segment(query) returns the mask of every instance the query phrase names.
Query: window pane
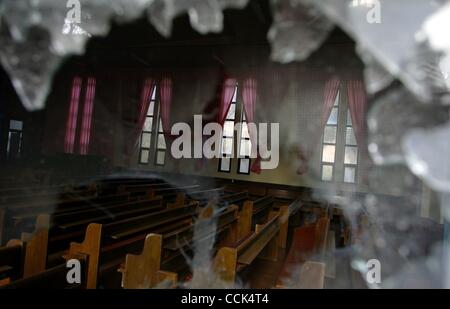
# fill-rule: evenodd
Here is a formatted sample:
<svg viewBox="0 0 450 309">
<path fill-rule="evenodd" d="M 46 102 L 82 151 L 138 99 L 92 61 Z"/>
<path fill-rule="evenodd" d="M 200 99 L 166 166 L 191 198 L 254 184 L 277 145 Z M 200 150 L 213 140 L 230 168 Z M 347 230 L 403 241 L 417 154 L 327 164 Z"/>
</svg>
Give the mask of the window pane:
<svg viewBox="0 0 450 309">
<path fill-rule="evenodd" d="M 240 159 L 239 172 L 239 173 L 243 173 L 248 174 L 250 170 L 250 159 Z"/>
<path fill-rule="evenodd" d="M 149 116 L 153 116 L 154 112 L 154 103 L 156 102 L 152 101 L 151 100 L 148 110 L 147 115 Z"/>
<path fill-rule="evenodd" d="M 235 104 L 231 104 L 226 118 L 232 120 L 236 119 L 235 118 L 236 105 Z"/>
<path fill-rule="evenodd" d="M 159 165 L 164 165 L 165 163 L 165 151 L 158 151 L 157 153 L 156 160 L 156 164 Z"/>
<path fill-rule="evenodd" d="M 222 154 L 231 155 L 232 153 L 233 143 L 233 139 L 231 138 L 223 138 L 222 141 Z"/>
<path fill-rule="evenodd" d="M 165 153 L 167 152 L 163 151 L 158 151 L 157 153 L 156 164 L 159 165 L 164 165 L 165 163 Z"/>
<path fill-rule="evenodd" d="M 337 125 L 338 113 L 338 107 L 337 109 L 336 107 L 332 109 L 330 116 L 328 120 L 327 124 L 332 125 Z"/>
<path fill-rule="evenodd" d="M 152 131 L 152 127 L 153 119 L 152 117 L 147 117 L 145 122 L 144 125 L 143 131 L 150 132 Z"/>
<path fill-rule="evenodd" d="M 327 181 L 331 181 L 333 178 L 333 166 L 329 165 L 323 165 L 322 168 L 322 180 Z"/>
<path fill-rule="evenodd" d="M 324 136 L 324 142 L 326 143 L 330 143 L 335 144 L 336 142 L 336 137 L 337 127 L 333 126 L 327 126 L 325 127 Z"/>
<path fill-rule="evenodd" d="M 231 159 L 227 158 L 224 158 L 220 160 L 220 171 L 222 171 L 229 172 L 231 168 Z"/>
<path fill-rule="evenodd" d="M 141 147 L 144 148 L 150 148 L 151 137 L 151 133 L 144 133 L 142 134 Z"/>
<path fill-rule="evenodd" d="M 240 156 L 246 157 L 245 156 L 249 157 L 251 153 L 251 144 L 250 140 L 241 139 L 240 148 Z"/>
<path fill-rule="evenodd" d="M 23 123 L 22 121 L 12 120 L 10 122 L 10 129 L 14 130 L 18 130 L 21 131 L 23 127 Z"/>
<path fill-rule="evenodd" d="M 324 145 L 323 148 L 323 153 L 322 160 L 323 162 L 334 163 L 335 159 L 335 146 L 333 145 Z"/>
<path fill-rule="evenodd" d="M 357 164 L 357 160 L 358 152 L 357 147 L 346 146 L 345 149 L 345 158 L 344 163 L 347 164 L 352 164 L 356 165 Z"/>
<path fill-rule="evenodd" d="M 348 145 L 352 145 L 356 146 L 357 144 L 356 139 L 354 133 L 354 131 L 352 127 L 347 127 L 346 130 L 346 144 Z"/>
<path fill-rule="evenodd" d="M 153 102 L 156 98 L 156 86 L 154 86 L 152 94 L 152 97 L 151 99 Z"/>
<path fill-rule="evenodd" d="M 237 91 L 238 87 L 236 85 L 235 90 L 233 97 L 232 102 L 236 102 L 237 100 Z"/>
<path fill-rule="evenodd" d="M 347 124 L 348 126 L 352 126 L 352 121 L 350 112 L 348 109 L 347 116 Z"/>
<path fill-rule="evenodd" d="M 334 106 L 338 106 L 339 105 L 340 97 L 340 92 L 338 92 L 336 98 L 335 99 Z"/>
<path fill-rule="evenodd" d="M 166 149 L 166 146 L 164 134 L 158 134 L 158 143 L 157 148 L 160 149 Z"/>
<path fill-rule="evenodd" d="M 163 129 L 162 122 L 161 118 L 159 118 L 159 125 L 158 132 L 163 133 Z"/>
<path fill-rule="evenodd" d="M 145 149 L 141 150 L 140 164 L 141 163 L 147 164 L 149 161 L 149 150 L 143 150 Z"/>
<path fill-rule="evenodd" d="M 233 137 L 234 133 L 234 122 L 232 121 L 226 121 L 224 125 L 224 131 L 223 136 L 228 137 Z"/>
<path fill-rule="evenodd" d="M 241 137 L 248 138 L 250 138 L 248 128 L 248 126 L 246 122 L 243 122 L 242 125 L 242 130 Z"/>
<path fill-rule="evenodd" d="M 344 182 L 349 183 L 355 183 L 355 179 L 356 169 L 355 167 L 345 167 L 344 178 Z"/>
</svg>

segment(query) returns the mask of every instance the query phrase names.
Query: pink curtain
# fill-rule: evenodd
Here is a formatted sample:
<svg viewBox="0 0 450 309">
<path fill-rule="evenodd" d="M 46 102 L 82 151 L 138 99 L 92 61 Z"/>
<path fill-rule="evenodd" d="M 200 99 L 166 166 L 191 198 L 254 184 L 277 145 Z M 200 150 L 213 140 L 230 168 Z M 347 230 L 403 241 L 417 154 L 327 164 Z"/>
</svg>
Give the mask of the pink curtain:
<svg viewBox="0 0 450 309">
<path fill-rule="evenodd" d="M 81 128 L 80 139 L 80 154 L 87 155 L 89 147 L 91 130 L 92 115 L 94 103 L 96 84 L 96 79 L 91 77 L 88 79 L 85 98 Z"/>
<path fill-rule="evenodd" d="M 352 80 L 347 83 L 348 92 L 349 108 L 356 139 L 359 146 L 363 149 L 365 142 L 365 133 L 366 135 L 365 121 L 367 106 L 367 102 L 365 90 L 363 82 L 359 80 Z"/>
<path fill-rule="evenodd" d="M 76 132 L 77 121 L 80 95 L 82 83 L 82 79 L 79 77 L 74 77 L 72 84 L 72 88 L 71 97 L 68 115 L 66 123 L 66 128 L 64 144 L 64 153 L 74 153 L 74 147 Z"/>
<path fill-rule="evenodd" d="M 326 125 L 329 118 L 335 102 L 336 97 L 338 93 L 340 85 L 340 81 L 338 77 L 333 77 L 325 83 L 323 97 L 323 104 L 322 113 L 321 126 L 318 131 L 320 134 L 321 137 Z M 311 157 L 312 153 L 306 153 L 300 149 L 298 152 L 298 157 L 300 162 L 300 166 L 297 170 L 297 174 L 303 174 L 307 172 L 307 163 Z M 314 139 L 319 141 L 320 136 Z"/>
<path fill-rule="evenodd" d="M 337 94 L 338 94 L 340 84 L 340 80 L 336 77 L 332 78 L 326 82 L 324 92 L 324 100 L 322 118 L 322 124 L 321 131 L 319 132 L 323 132 L 327 123 L 335 102 Z"/>
<path fill-rule="evenodd" d="M 154 87 L 154 81 L 151 77 L 144 80 L 142 88 L 140 100 L 138 108 L 138 114 L 136 126 L 134 130 L 130 145 L 128 152 L 130 154 L 137 148 L 140 138 L 141 133 L 145 124 L 147 114 L 151 99 L 153 95 Z"/>
<path fill-rule="evenodd" d="M 234 78 L 228 78 L 224 80 L 220 102 L 218 120 L 219 124 L 224 125 L 235 91 L 237 82 L 238 81 Z"/>
<path fill-rule="evenodd" d="M 170 115 L 172 100 L 172 81 L 169 77 L 165 77 L 161 80 L 160 89 L 161 118 L 163 130 L 165 136 L 171 136 L 170 119 Z"/>
<path fill-rule="evenodd" d="M 242 92 L 244 107 L 247 123 L 254 123 L 254 117 L 256 105 L 257 89 L 257 80 L 253 78 L 249 78 L 244 81 L 243 86 L 243 92 Z M 252 148 L 252 152 L 257 154 L 257 157 L 251 168 L 252 172 L 259 174 L 261 173 L 261 169 L 260 162 L 261 164 L 261 159 L 258 153 L 257 132 L 255 132 L 253 126 L 248 126 L 249 133 L 251 141 Z"/>
</svg>

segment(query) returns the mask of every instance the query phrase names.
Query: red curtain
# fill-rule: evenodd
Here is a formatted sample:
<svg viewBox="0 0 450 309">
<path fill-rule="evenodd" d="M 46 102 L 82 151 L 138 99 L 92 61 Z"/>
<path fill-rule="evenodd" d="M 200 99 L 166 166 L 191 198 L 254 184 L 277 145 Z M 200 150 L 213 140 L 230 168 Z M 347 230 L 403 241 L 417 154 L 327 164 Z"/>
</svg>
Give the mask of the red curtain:
<svg viewBox="0 0 450 309">
<path fill-rule="evenodd" d="M 64 153 L 74 153 L 74 147 L 76 132 L 77 121 L 79 105 L 80 94 L 82 85 L 82 80 L 80 77 L 76 77 L 73 79 L 72 86 L 71 98 L 68 115 L 66 123 L 66 130 L 64 142 Z"/>
<path fill-rule="evenodd" d="M 88 78 L 86 93 L 83 111 L 83 115 L 81 127 L 80 140 L 80 154 L 87 155 L 88 153 L 90 138 L 91 129 L 92 115 L 94 103 L 96 84 L 96 79 L 92 77 Z"/>
<path fill-rule="evenodd" d="M 347 83 L 348 92 L 349 108 L 356 139 L 359 146 L 363 149 L 365 142 L 365 137 L 366 131 L 365 122 L 367 107 L 367 102 L 365 90 L 363 82 L 359 80 L 352 80 Z"/>
<path fill-rule="evenodd" d="M 324 100 L 322 118 L 322 122 L 321 131 L 319 132 L 323 132 L 327 123 L 329 117 L 333 108 L 339 89 L 340 84 L 340 80 L 336 77 L 332 78 L 326 82 L 324 92 Z"/>
<path fill-rule="evenodd" d="M 249 78 L 244 81 L 243 86 L 243 92 L 242 92 L 244 107 L 247 123 L 254 123 L 254 117 L 256 105 L 257 89 L 257 80 L 253 78 Z M 253 126 L 248 126 L 249 133 L 251 141 L 252 149 L 252 153 L 256 152 L 257 157 L 251 168 L 252 172 L 259 174 L 261 173 L 261 169 L 260 162 L 261 164 L 261 159 L 258 153 L 257 132 L 255 132 Z"/>
<path fill-rule="evenodd" d="M 223 127 L 235 92 L 237 81 L 235 78 L 227 78 L 224 82 L 221 95 L 218 119 L 218 123 L 222 125 Z"/>
<path fill-rule="evenodd" d="M 161 80 L 160 89 L 160 94 L 161 114 L 161 118 L 163 130 L 165 136 L 171 136 L 170 119 L 170 115 L 172 100 L 172 81 L 169 77 L 165 77 Z"/>
<path fill-rule="evenodd" d="M 130 154 L 137 148 L 140 138 L 141 133 L 145 124 L 147 114 L 151 99 L 153 94 L 154 88 L 154 81 L 151 77 L 144 80 L 142 88 L 140 100 L 138 108 L 138 114 L 136 126 L 133 132 L 133 135 L 131 139 L 132 142 L 129 147 L 128 152 Z"/>
<path fill-rule="evenodd" d="M 340 81 L 338 77 L 333 77 L 325 83 L 323 97 L 323 104 L 322 113 L 321 126 L 318 131 L 320 134 L 319 136 L 322 136 L 329 117 L 333 108 L 335 101 L 337 95 L 339 90 L 340 85 Z M 300 150 L 299 149 L 298 156 L 300 162 L 300 166 L 297 170 L 297 174 L 304 174 L 307 170 L 307 164 L 312 154 L 312 149 L 310 153 L 306 153 Z M 318 137 L 313 140 L 318 140 L 321 138 Z"/>
</svg>

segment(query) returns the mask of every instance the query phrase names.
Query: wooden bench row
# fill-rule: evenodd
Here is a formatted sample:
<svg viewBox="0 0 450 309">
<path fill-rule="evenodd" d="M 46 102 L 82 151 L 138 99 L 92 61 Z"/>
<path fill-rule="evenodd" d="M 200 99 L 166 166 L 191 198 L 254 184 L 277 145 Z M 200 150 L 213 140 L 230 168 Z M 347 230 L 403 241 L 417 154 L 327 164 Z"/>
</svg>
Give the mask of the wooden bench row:
<svg viewBox="0 0 450 309">
<path fill-rule="evenodd" d="M 95 253 L 85 254 L 90 249 L 99 251 L 98 256 L 127 245 L 137 244 L 144 241 L 148 231 L 164 232 L 164 249 L 175 251 L 181 249 L 180 245 L 175 245 L 178 241 L 181 234 L 185 240 L 187 235 L 192 235 L 193 226 L 191 221 L 195 214 L 191 212 L 184 213 L 190 208 L 188 207 L 168 209 L 156 213 L 139 216 L 104 224 L 90 224 L 87 229 L 85 240 L 81 243 L 73 243 L 65 259 L 76 257 L 86 261 L 87 277 L 85 287 L 91 288 L 96 286 L 96 278 L 93 274 L 98 272 L 98 258 Z M 232 211 L 228 208 L 221 212 L 219 219 L 219 229 L 223 229 L 229 235 L 236 235 L 240 225 L 233 224 L 237 219 L 238 206 L 230 206 Z M 244 195 L 224 195 L 224 200 L 218 203 L 224 205 L 229 203 L 229 201 L 239 201 Z M 58 264 L 47 271 L 50 279 L 59 276 L 57 269 L 61 270 L 65 269 Z M 32 279 L 24 278 L 21 284 L 26 284 L 30 282 L 36 282 L 35 278 Z M 89 213 L 96 213 L 92 210 L 87 210 L 82 214 L 85 216 Z M 225 239 L 230 239 L 234 240 L 236 239 L 227 235 Z M 186 216 L 186 220 L 183 224 L 183 212 Z M 61 215 L 60 221 L 65 215 L 68 219 L 69 214 Z M 121 209 L 118 205 L 116 209 Z M 132 230 L 128 227 L 133 226 Z M 177 238 L 177 242 L 173 241 Z"/>
</svg>

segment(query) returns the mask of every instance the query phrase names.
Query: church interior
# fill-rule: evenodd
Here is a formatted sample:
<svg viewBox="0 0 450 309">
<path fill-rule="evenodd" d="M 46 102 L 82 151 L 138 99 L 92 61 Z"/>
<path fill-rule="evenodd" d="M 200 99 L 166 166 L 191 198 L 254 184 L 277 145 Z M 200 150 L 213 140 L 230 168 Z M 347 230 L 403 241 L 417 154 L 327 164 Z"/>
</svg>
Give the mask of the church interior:
<svg viewBox="0 0 450 309">
<path fill-rule="evenodd" d="M 28 89 L 10 74 L 11 67 L 3 65 L 0 73 L 0 289 L 41 288 L 69 289 L 236 288 L 273 289 L 350 289 L 428 287 L 444 288 L 450 281 L 445 260 L 448 238 L 445 208 L 449 178 L 440 180 L 441 187 L 426 178 L 428 167 L 411 168 L 414 151 L 408 153 L 403 137 L 410 128 L 431 128 L 448 123 L 448 105 L 421 105 L 405 83 L 406 77 L 393 78 L 376 91 L 370 91 L 366 60 L 360 52 L 361 43 L 347 27 L 333 26 L 322 40 L 299 32 L 297 41 L 291 32 L 311 23 L 314 31 L 323 31 L 313 17 L 310 23 L 292 22 L 306 17 L 308 12 L 287 1 L 249 0 L 242 7 L 224 8 L 221 31 L 202 33 L 192 24 L 198 16 L 191 10 L 182 11 L 171 19 L 170 34 L 161 33 L 161 25 L 144 14 L 125 22 L 112 21 L 106 35 L 68 33 L 75 38 L 87 36 L 84 52 L 66 57 L 54 71 L 41 108 L 30 108 L 19 89 Z M 47 40 L 45 31 L 30 33 L 37 45 Z M 441 162 L 440 176 L 447 172 L 445 155 L 432 159 Z M 34 57 L 33 66 L 47 65 L 51 58 Z M 308 53 L 301 61 L 291 50 Z M 409 101 L 409 108 L 402 104 L 393 101 Z"/>
</svg>

